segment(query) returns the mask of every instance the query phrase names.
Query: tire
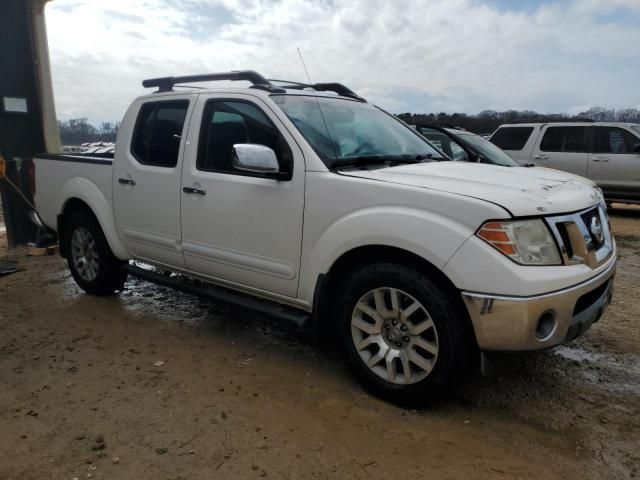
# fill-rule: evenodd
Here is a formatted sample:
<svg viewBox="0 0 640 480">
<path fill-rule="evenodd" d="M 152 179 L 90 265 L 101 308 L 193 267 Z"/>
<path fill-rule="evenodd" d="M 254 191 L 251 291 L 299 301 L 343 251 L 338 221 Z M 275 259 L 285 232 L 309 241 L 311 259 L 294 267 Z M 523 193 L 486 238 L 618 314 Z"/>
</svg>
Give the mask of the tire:
<svg viewBox="0 0 640 480">
<path fill-rule="evenodd" d="M 345 281 L 339 291 L 337 302 L 337 316 L 344 353 L 349 368 L 365 389 L 377 396 L 403 406 L 420 406 L 442 398 L 465 376 L 473 344 L 467 318 L 455 306 L 444 290 L 438 287 L 424 274 L 402 265 L 390 263 L 380 263 L 358 268 Z"/>
<path fill-rule="evenodd" d="M 72 214 L 66 225 L 64 239 L 68 265 L 76 283 L 87 293 L 100 296 L 112 295 L 118 291 L 122 290 L 127 276 L 126 263 L 118 259 L 114 256 L 96 219 L 92 214 L 84 212 L 77 212 Z"/>
</svg>

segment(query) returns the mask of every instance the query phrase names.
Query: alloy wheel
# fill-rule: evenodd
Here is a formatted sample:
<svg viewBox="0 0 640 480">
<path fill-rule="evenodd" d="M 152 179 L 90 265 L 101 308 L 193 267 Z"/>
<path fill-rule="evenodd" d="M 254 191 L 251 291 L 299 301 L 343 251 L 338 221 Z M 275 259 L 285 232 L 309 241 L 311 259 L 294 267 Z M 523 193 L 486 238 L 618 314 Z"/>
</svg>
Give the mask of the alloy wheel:
<svg viewBox="0 0 640 480">
<path fill-rule="evenodd" d="M 78 227 L 73 231 L 71 239 L 71 256 L 76 270 L 82 279 L 89 282 L 94 281 L 98 274 L 99 258 L 95 240 L 89 230 L 84 227 Z"/>
<path fill-rule="evenodd" d="M 438 357 L 439 345 L 436 327 L 426 308 L 416 299 L 404 291 L 388 287 L 372 289 L 362 296 L 352 312 L 351 327 L 352 338 L 356 349 L 363 362 L 377 375 L 388 382 L 403 385 L 416 383 L 427 377 L 433 369 Z"/>
</svg>

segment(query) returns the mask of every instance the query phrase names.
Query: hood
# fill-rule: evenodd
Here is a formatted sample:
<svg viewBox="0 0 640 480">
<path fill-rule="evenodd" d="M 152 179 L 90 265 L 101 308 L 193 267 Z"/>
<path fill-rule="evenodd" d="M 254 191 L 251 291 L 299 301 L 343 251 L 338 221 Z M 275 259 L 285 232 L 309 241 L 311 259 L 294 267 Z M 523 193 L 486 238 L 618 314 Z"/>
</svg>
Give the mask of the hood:
<svg viewBox="0 0 640 480">
<path fill-rule="evenodd" d="M 372 170 L 341 171 L 342 174 L 352 176 L 457 194 L 484 200 L 504 207 L 514 216 L 542 215 L 564 213 L 584 209 L 596 204 L 601 200 L 593 182 L 585 178 L 553 169 L 534 167 L 512 167 L 462 162 L 446 161 L 415 164 Z"/>
</svg>

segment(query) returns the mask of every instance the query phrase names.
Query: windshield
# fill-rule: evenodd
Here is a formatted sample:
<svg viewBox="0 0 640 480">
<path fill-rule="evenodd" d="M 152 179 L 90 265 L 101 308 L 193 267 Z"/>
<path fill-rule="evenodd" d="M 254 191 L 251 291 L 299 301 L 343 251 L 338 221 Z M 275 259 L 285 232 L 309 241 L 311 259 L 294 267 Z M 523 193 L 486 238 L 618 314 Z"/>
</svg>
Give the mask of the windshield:
<svg viewBox="0 0 640 480">
<path fill-rule="evenodd" d="M 517 167 L 519 164 L 509 156 L 501 149 L 494 144 L 482 137 L 478 135 L 467 133 L 462 133 L 456 132 L 456 134 L 463 140 L 472 146 L 479 154 L 487 159 L 489 163 L 505 166 Z"/>
<path fill-rule="evenodd" d="M 329 168 L 358 159 L 373 159 L 417 161 L 425 159 L 444 159 L 444 157 L 421 136 L 392 116 L 370 104 L 336 98 L 295 95 L 275 95 L 271 98 L 277 103 Z"/>
<path fill-rule="evenodd" d="M 636 132 L 640 133 L 640 125 L 633 125 L 630 127 L 636 131 Z"/>
</svg>

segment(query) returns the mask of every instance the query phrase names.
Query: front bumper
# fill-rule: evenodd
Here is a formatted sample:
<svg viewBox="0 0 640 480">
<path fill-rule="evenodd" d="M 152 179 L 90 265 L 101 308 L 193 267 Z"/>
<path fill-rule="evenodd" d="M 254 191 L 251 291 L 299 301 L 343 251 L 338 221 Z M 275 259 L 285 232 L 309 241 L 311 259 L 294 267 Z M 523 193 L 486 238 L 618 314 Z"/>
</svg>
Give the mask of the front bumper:
<svg viewBox="0 0 640 480">
<path fill-rule="evenodd" d="M 613 261 L 609 267 L 594 278 L 572 287 L 550 293 L 528 297 L 515 297 L 462 292 L 462 296 L 473 324 L 478 345 L 482 350 L 501 351 L 529 351 L 547 348 L 572 340 L 583 333 L 600 318 L 611 301 L 613 290 L 613 280 L 617 263 Z"/>
</svg>

